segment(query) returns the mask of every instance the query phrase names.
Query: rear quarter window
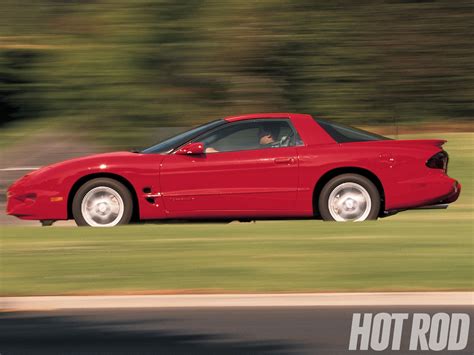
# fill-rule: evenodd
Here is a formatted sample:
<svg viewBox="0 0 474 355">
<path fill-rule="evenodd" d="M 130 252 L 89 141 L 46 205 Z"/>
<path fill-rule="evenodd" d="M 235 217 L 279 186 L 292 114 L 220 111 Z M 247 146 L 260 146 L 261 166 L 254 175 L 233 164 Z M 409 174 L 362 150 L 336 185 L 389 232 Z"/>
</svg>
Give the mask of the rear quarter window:
<svg viewBox="0 0 474 355">
<path fill-rule="evenodd" d="M 372 141 L 389 140 L 391 139 L 377 134 L 362 130 L 357 128 L 342 124 L 328 121 L 320 119 L 314 119 L 337 143 L 361 142 Z"/>
</svg>

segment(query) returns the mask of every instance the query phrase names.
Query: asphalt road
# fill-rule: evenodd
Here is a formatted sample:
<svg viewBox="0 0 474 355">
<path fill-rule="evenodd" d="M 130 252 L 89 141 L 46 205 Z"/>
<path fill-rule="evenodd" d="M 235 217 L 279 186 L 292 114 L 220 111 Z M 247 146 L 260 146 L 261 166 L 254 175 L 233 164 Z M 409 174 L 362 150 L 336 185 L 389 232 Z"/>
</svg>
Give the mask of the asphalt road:
<svg viewBox="0 0 474 355">
<path fill-rule="evenodd" d="M 0 351 L 1 355 L 14 354 L 234 354 L 353 354 L 356 352 L 347 350 L 353 313 L 401 312 L 406 313 L 422 312 L 432 314 L 439 312 L 454 313 L 469 313 L 472 320 L 474 308 L 466 306 L 420 306 L 388 307 L 277 307 L 227 308 L 105 309 L 66 310 L 35 312 L 0 312 Z M 393 352 L 399 354 L 410 354 L 417 353 L 408 351 L 408 336 L 411 328 L 407 326 L 402 335 L 401 351 Z M 473 328 L 471 324 L 468 344 L 466 350 L 453 352 L 457 354 L 473 354 Z M 379 352 L 363 351 L 364 354 L 392 353 L 388 351 Z"/>
</svg>

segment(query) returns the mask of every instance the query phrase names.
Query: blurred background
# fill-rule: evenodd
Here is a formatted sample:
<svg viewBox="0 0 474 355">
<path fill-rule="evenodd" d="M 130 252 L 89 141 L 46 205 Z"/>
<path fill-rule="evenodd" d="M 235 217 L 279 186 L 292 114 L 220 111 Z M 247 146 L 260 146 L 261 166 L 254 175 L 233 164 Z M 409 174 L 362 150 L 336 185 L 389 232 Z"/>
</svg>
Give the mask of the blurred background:
<svg viewBox="0 0 474 355">
<path fill-rule="evenodd" d="M 329 0 L 224 0 L 1 0 L 0 25 L 0 236 L 4 295 L 62 294 L 167 290 L 311 291 L 318 290 L 472 290 L 474 211 L 474 130 L 474 48 L 473 44 L 474 6 L 473 0 L 367 0 L 351 1 Z M 336 226 L 316 221 L 296 222 L 259 222 L 255 224 L 211 225 L 132 226 L 112 231 L 71 228 L 2 228 L 7 224 L 28 224 L 4 214 L 5 190 L 10 183 L 31 168 L 76 156 L 103 151 L 145 147 L 184 128 L 229 115 L 269 111 L 309 113 L 399 138 L 441 138 L 450 141 L 445 146 L 450 155 L 449 174 L 464 184 L 460 199 L 446 211 L 415 211 L 403 213 L 372 224 Z"/>
<path fill-rule="evenodd" d="M 101 143 L 127 149 L 131 145 L 145 146 L 156 141 L 158 127 L 189 126 L 227 115 L 264 111 L 302 112 L 320 115 L 350 124 L 388 126 L 393 131 L 394 124 L 440 123 L 449 126 L 471 122 L 474 115 L 474 52 L 473 39 L 474 7 L 472 0 L 363 0 L 359 1 L 269 0 L 252 1 L 100 0 L 2 0 L 0 26 L 0 113 L 3 144 L 44 126 L 58 128 L 62 133 L 78 132 Z"/>
<path fill-rule="evenodd" d="M 275 111 L 317 114 L 329 119 L 364 127 L 383 134 L 461 131 L 471 132 L 474 113 L 474 48 L 473 43 L 474 3 L 470 0 L 362 0 L 358 1 L 272 0 L 249 1 L 237 0 L 133 0 L 2 0 L 0 22 L 0 170 L 15 167 L 34 167 L 80 155 L 109 150 L 143 148 L 190 126 L 225 116 L 256 112 Z M 3 171 L 0 175 L 0 204 L 7 185 L 26 171 Z"/>
</svg>

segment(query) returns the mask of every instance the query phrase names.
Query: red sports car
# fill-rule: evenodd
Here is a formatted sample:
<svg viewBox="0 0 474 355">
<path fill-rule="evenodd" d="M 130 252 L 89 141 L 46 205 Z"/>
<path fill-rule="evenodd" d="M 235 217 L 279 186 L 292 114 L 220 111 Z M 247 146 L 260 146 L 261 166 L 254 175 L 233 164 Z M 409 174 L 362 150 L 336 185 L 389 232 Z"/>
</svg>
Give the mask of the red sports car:
<svg viewBox="0 0 474 355">
<path fill-rule="evenodd" d="M 27 220 L 40 220 L 45 226 L 56 220 L 74 219 L 79 226 L 105 227 L 126 224 L 132 220 L 169 219 L 221 219 L 318 218 L 337 221 L 357 221 L 372 220 L 404 210 L 420 207 L 435 207 L 456 201 L 460 193 L 461 185 L 447 175 L 448 154 L 440 147 L 447 141 L 441 140 L 395 140 L 347 126 L 315 118 L 307 114 L 268 113 L 230 117 L 210 122 L 166 140 L 140 152 L 119 152 L 82 157 L 44 167 L 21 178 L 8 189 L 7 213 Z"/>
</svg>

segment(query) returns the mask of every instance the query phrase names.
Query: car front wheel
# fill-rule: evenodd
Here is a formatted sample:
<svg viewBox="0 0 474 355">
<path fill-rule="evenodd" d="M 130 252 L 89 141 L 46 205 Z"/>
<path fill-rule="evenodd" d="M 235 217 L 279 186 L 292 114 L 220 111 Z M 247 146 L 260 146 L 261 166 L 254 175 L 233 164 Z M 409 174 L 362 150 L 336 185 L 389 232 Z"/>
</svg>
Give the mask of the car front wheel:
<svg viewBox="0 0 474 355">
<path fill-rule="evenodd" d="M 97 178 L 87 182 L 78 189 L 73 200 L 72 208 L 73 216 L 78 226 L 109 227 L 129 223 L 132 215 L 133 205 L 132 198 L 129 190 L 121 183 L 115 180 L 107 178 Z"/>
<path fill-rule="evenodd" d="M 355 222 L 369 220 L 377 220 L 380 209 L 380 195 L 376 186 L 366 177 L 356 174 L 342 174 L 331 179 L 323 188 L 320 195 L 318 206 L 321 217 L 325 220 L 342 222 L 351 221 Z"/>
</svg>

